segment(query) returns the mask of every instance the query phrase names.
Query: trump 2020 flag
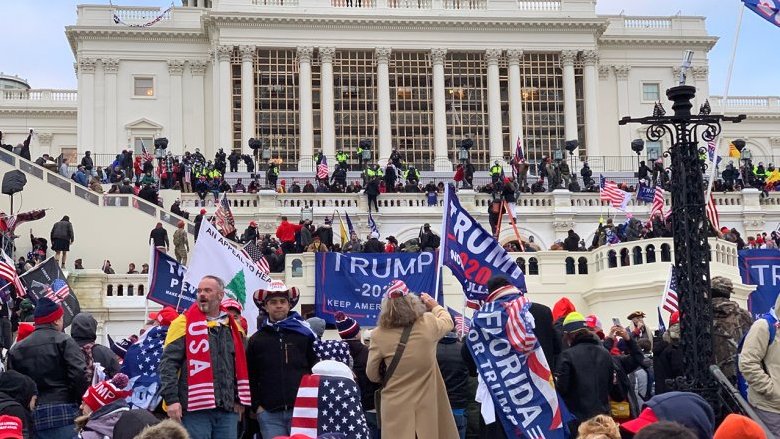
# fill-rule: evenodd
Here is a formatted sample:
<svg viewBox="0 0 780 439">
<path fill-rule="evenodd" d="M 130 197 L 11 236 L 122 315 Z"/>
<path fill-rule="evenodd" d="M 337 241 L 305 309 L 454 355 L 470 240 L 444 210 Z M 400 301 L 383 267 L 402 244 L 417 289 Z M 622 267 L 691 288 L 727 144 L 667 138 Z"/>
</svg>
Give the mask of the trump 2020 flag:
<svg viewBox="0 0 780 439">
<path fill-rule="evenodd" d="M 348 378 L 322 375 L 304 375 L 300 383 L 293 411 L 291 435 L 299 434 L 308 437 L 320 437 L 325 434 L 341 434 L 346 438 L 370 438 L 361 403 L 361 394 L 355 382 Z"/>
<path fill-rule="evenodd" d="M 174 258 L 152 246 L 150 252 L 150 268 L 148 278 L 148 288 L 147 299 L 157 303 L 163 306 L 171 306 L 181 313 L 188 309 L 196 301 L 194 291 L 189 289 L 182 289 L 183 279 L 187 270 L 187 267 L 177 262 Z"/>
<path fill-rule="evenodd" d="M 484 389 L 490 394 L 481 399 L 483 406 L 482 413 L 487 414 L 495 413 L 499 417 L 495 421 L 500 422 L 508 438 L 532 438 L 563 439 L 568 437 L 566 425 L 571 417 L 555 388 L 552 374 L 540 344 L 533 332 L 533 319 L 528 310 L 532 302 L 516 293 L 484 304 L 472 317 L 467 346 L 477 366 L 481 378 L 477 395 L 484 395 Z M 491 403 L 495 410 L 489 410 Z"/>
<path fill-rule="evenodd" d="M 256 331 L 259 311 L 252 299 L 253 293 L 258 290 L 268 288 L 272 280 L 268 274 L 261 271 L 257 265 L 239 249 L 233 246 L 232 242 L 223 236 L 207 221 L 203 221 L 199 233 L 188 268 L 183 280 L 183 292 L 189 290 L 188 295 L 194 297 L 197 286 L 202 278 L 207 275 L 217 276 L 225 282 L 225 295 L 239 301 L 243 307 L 243 317 L 247 320 L 250 334 Z"/>
<path fill-rule="evenodd" d="M 140 408 L 150 410 L 154 410 L 161 400 L 160 391 L 160 380 L 158 370 L 163 350 L 163 344 L 168 331 L 168 326 L 157 326 L 144 333 L 137 343 L 130 346 L 127 350 L 122 365 L 122 372 L 128 376 L 129 380 L 128 386 L 132 389 L 133 394 L 126 399 L 131 408 Z"/>
<path fill-rule="evenodd" d="M 743 0 L 745 6 L 753 11 L 763 18 L 776 26 L 780 27 L 780 0 Z"/>
<path fill-rule="evenodd" d="M 440 248 L 439 258 L 443 266 L 447 266 L 462 285 L 464 293 L 469 300 L 484 300 L 487 296 L 488 292 L 485 286 L 490 278 L 496 275 L 504 275 L 522 292 L 527 291 L 523 273 L 514 260 L 491 234 L 487 231 L 461 206 L 452 184 L 446 188 L 442 225 L 443 242 Z"/>
</svg>

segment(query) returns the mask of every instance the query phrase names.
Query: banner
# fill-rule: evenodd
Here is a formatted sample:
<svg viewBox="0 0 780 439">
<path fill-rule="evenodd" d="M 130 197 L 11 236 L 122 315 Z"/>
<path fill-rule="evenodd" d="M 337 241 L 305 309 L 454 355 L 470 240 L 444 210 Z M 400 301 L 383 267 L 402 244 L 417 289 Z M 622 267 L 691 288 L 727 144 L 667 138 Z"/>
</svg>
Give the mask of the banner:
<svg viewBox="0 0 780 439">
<path fill-rule="evenodd" d="M 437 264 L 433 253 L 396 253 L 388 254 L 376 253 L 357 254 L 319 253 L 315 253 L 315 303 L 316 315 L 330 323 L 335 323 L 334 313 L 341 311 L 353 318 L 362 326 L 375 326 L 381 307 L 381 301 L 387 286 L 394 279 L 402 279 L 413 293 L 426 292 L 434 296 L 436 281 Z"/>
<path fill-rule="evenodd" d="M 61 270 L 57 261 L 52 255 L 44 262 L 23 274 L 20 278 L 27 291 L 27 295 L 36 303 L 41 297 L 47 297 L 63 306 L 64 312 L 64 327 L 69 326 L 74 316 L 80 313 L 80 306 L 78 300 L 71 290 L 64 275 Z"/>
<path fill-rule="evenodd" d="M 178 263 L 175 259 L 152 246 L 151 253 L 149 276 L 148 280 L 149 290 L 146 298 L 163 306 L 170 306 L 176 309 L 179 314 L 188 309 L 196 300 L 193 290 L 186 290 L 182 289 L 183 282 L 187 267 Z"/>
<path fill-rule="evenodd" d="M 225 295 L 238 301 L 243 307 L 242 316 L 246 318 L 249 328 L 249 334 L 253 334 L 257 328 L 257 319 L 259 311 L 252 298 L 254 292 L 260 289 L 268 288 L 272 280 L 268 274 L 261 271 L 256 264 L 239 249 L 234 246 L 231 241 L 224 237 L 207 221 L 202 221 L 198 237 L 192 253 L 189 267 L 184 276 L 183 283 L 183 294 L 194 297 L 197 287 L 201 279 L 207 275 L 217 276 L 225 282 Z"/>
<path fill-rule="evenodd" d="M 780 27 L 780 0 L 743 0 L 746 7 L 750 9 L 763 18 L 776 26 Z"/>
<path fill-rule="evenodd" d="M 443 242 L 440 248 L 440 258 L 462 285 L 464 293 L 468 299 L 477 300 L 484 300 L 489 292 L 485 286 L 489 279 L 495 275 L 505 275 L 513 285 L 525 293 L 526 287 L 523 273 L 514 260 L 493 236 L 480 225 L 461 205 L 455 193 L 453 185 L 448 185 L 445 195 L 442 224 L 442 234 Z"/>
<path fill-rule="evenodd" d="M 748 295 L 748 309 L 755 318 L 773 309 L 780 290 L 780 249 L 749 249 L 739 251 L 739 267 L 742 283 L 757 286 L 756 290 Z"/>
</svg>

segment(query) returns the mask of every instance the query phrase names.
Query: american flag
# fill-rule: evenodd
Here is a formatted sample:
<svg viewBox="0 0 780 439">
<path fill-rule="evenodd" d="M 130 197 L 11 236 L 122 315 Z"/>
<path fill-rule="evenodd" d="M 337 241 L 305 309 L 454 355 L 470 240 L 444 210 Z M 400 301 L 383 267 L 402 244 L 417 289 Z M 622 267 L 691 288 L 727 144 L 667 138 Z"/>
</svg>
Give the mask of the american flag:
<svg viewBox="0 0 780 439">
<path fill-rule="evenodd" d="M 344 340 L 315 340 L 313 348 L 319 360 L 319 361 L 330 360 L 338 361 L 352 368 L 353 364 L 353 360 L 350 353 L 349 346 Z"/>
<path fill-rule="evenodd" d="M 514 158 L 515 158 L 516 163 L 519 163 L 520 161 L 525 159 L 523 150 L 522 145 L 521 137 L 519 133 L 516 142 L 516 146 Z"/>
<path fill-rule="evenodd" d="M 455 326 L 455 332 L 459 334 L 466 334 L 469 332 L 471 324 L 471 320 L 452 308 L 447 307 L 448 311 L 452 318 L 454 322 Z"/>
<path fill-rule="evenodd" d="M 347 378 L 319 375 L 304 375 L 300 383 L 293 411 L 291 435 L 301 434 L 311 438 L 330 433 L 341 434 L 351 439 L 370 439 L 369 433 L 361 405 L 361 393 L 353 380 Z"/>
<path fill-rule="evenodd" d="M 534 350 L 538 340 L 532 331 L 532 327 L 529 328 L 528 322 L 523 319 L 522 315 L 530 305 L 530 301 L 524 297 L 520 297 L 516 299 L 502 304 L 508 314 L 508 319 L 506 325 L 506 331 L 510 343 L 517 351 L 526 353 Z"/>
<path fill-rule="evenodd" d="M 323 155 L 320 163 L 317 167 L 317 178 L 320 179 L 327 179 L 329 175 L 329 170 L 327 162 L 327 156 Z"/>
<path fill-rule="evenodd" d="M 706 211 L 707 217 L 711 225 L 716 231 L 720 231 L 719 215 L 712 191 L 710 192 L 709 199 L 706 203 Z"/>
<path fill-rule="evenodd" d="M 216 225 L 222 234 L 226 236 L 234 232 L 235 230 L 235 221 L 230 206 L 227 196 L 225 193 L 222 198 L 219 207 L 215 210 Z"/>
<path fill-rule="evenodd" d="M 16 297 L 24 297 L 26 294 L 26 290 L 19 277 L 12 260 L 2 251 L 2 259 L 0 259 L 0 279 L 7 281 L 9 285 L 13 285 L 16 291 Z"/>
<path fill-rule="evenodd" d="M 660 212 L 663 217 L 664 203 L 664 198 L 665 192 L 660 186 L 656 186 L 651 208 L 650 215 L 651 219 L 655 214 L 656 212 Z"/>
<path fill-rule="evenodd" d="M 149 153 L 142 139 L 141 141 L 141 150 L 142 158 L 144 162 L 153 162 L 154 158 L 151 153 Z"/>
<path fill-rule="evenodd" d="M 600 199 L 604 201 L 609 201 L 614 208 L 625 211 L 627 204 L 631 200 L 632 194 L 619 189 L 614 181 L 606 181 L 605 177 L 601 174 L 600 179 Z"/>
<path fill-rule="evenodd" d="M 372 233 L 375 232 L 379 234 L 378 226 L 373 218 L 370 210 L 369 209 L 368 216 L 368 224 L 369 228 Z"/>
<path fill-rule="evenodd" d="M 44 297 L 48 298 L 58 304 L 62 302 L 69 296 L 70 292 L 69 287 L 66 281 L 57 277 L 45 290 L 44 293 Z"/>
<path fill-rule="evenodd" d="M 267 260 L 262 254 L 261 248 L 255 244 L 257 243 L 251 241 L 243 247 L 242 252 L 250 259 L 254 262 L 261 272 L 268 274 L 270 273 L 270 268 Z"/>
<path fill-rule="evenodd" d="M 676 268 L 671 265 L 669 273 L 669 278 L 667 281 L 661 303 L 661 308 L 671 313 L 677 312 L 679 310 L 678 303 L 678 294 L 677 290 L 678 286 Z"/>
<path fill-rule="evenodd" d="M 163 344 L 169 328 L 157 326 L 151 329 L 142 336 L 137 343 L 128 347 L 122 365 L 122 372 L 130 378 L 129 385 L 132 389 L 133 393 L 128 402 L 132 408 L 155 409 L 161 398 L 157 390 L 159 386 L 159 374 L 158 369 L 163 351 Z"/>
</svg>

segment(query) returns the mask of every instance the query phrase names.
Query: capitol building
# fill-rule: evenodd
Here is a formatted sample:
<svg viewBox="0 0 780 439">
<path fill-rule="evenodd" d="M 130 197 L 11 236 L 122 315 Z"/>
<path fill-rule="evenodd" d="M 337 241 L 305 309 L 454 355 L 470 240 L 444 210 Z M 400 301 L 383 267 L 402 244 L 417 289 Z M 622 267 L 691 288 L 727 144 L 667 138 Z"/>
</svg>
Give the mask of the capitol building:
<svg viewBox="0 0 780 439">
<path fill-rule="evenodd" d="M 373 160 L 384 163 L 396 148 L 409 164 L 447 180 L 459 159 L 459 143 L 472 138 L 471 161 L 483 172 L 495 161 L 508 161 L 520 137 L 527 159 L 533 163 L 546 156 L 573 160 L 576 172 L 585 160 L 595 171 L 631 177 L 638 160 L 658 159 L 670 145 L 648 140 L 641 126 L 617 124 L 620 117 L 650 115 L 656 102 L 667 104 L 665 90 L 678 84 L 683 51 L 695 51 L 686 81 L 697 88 L 695 108 L 708 100 L 715 113 L 747 114 L 745 122 L 725 125 L 719 151 L 735 138 L 744 139 L 755 163 L 780 158 L 780 96 L 710 97 L 708 53 L 719 40 L 707 32 L 704 17 L 598 15 L 593 0 L 186 0 L 171 9 L 104 5 L 79 5 L 77 21 L 64 29 L 74 56 L 78 90 L 33 88 L 20 78 L 0 74 L 0 126 L 4 143 L 20 143 L 32 127 L 36 132 L 31 147 L 33 159 L 43 154 L 79 159 L 90 150 L 99 164 L 109 164 L 120 150 L 152 145 L 155 138 L 166 137 L 174 155 L 198 149 L 209 158 L 219 149 L 248 152 L 247 139 L 260 138 L 289 175 L 310 175 L 313 155 L 321 150 L 331 160 L 340 149 L 354 157 L 359 141 L 371 140 Z M 654 314 L 672 257 L 669 238 L 575 254 L 542 251 L 530 258 L 522 255 L 530 292 L 549 305 L 565 294 L 586 311 L 601 312 L 603 319 L 629 306 Z M 97 268 L 108 256 L 121 273 L 129 262 L 146 262 L 149 251 L 144 239 L 157 221 L 163 221 L 171 234 L 179 218 L 160 208 L 123 196 L 98 196 L 0 150 L 0 170 L 20 169 L 29 174 L 25 208 L 51 207 L 54 213 L 32 224 L 36 235 L 47 236 L 52 224 L 65 214 L 70 215 L 77 233 L 72 254 L 83 259 L 86 268 Z M 615 215 L 593 194 L 560 192 L 522 196 L 518 204 L 520 234 L 535 237 L 544 249 L 573 229 L 587 242 L 603 216 Z M 296 218 L 307 208 L 317 223 L 337 209 L 349 212 L 362 236 L 368 231 L 365 196 L 353 194 L 280 194 L 263 192 L 232 197 L 239 231 L 254 219 L 265 233 L 272 233 L 282 214 Z M 143 313 L 145 275 L 109 275 L 90 269 L 70 275 L 84 307 L 100 315 L 101 330 L 126 336 Z M 780 198 L 749 191 L 716 195 L 722 224 L 752 234 L 775 229 L 780 218 Z M 415 237 L 422 223 L 441 224 L 442 207 L 425 205 L 422 194 L 380 195 L 380 213 L 375 216 L 384 236 L 392 234 L 401 240 Z M 304 289 L 304 305 L 314 292 L 313 257 L 288 258 L 284 281 Z M 712 273 L 739 278 L 733 243 L 712 242 Z M 463 194 L 464 204 L 487 224 L 487 196 Z M 163 193 L 166 208 L 177 197 L 195 216 L 195 194 Z M 645 220 L 650 207 L 633 201 L 628 211 Z M 640 157 L 630 149 L 632 139 L 647 141 Z M 578 146 L 571 157 L 562 147 L 572 139 Z M 740 301 L 751 288 L 738 284 Z M 97 244 L 110 237 L 112 252 Z M 501 241 L 514 239 L 512 230 L 505 230 Z M 447 292 L 455 307 L 460 292 Z M 0 209 L 9 211 L 5 198 Z"/>
</svg>

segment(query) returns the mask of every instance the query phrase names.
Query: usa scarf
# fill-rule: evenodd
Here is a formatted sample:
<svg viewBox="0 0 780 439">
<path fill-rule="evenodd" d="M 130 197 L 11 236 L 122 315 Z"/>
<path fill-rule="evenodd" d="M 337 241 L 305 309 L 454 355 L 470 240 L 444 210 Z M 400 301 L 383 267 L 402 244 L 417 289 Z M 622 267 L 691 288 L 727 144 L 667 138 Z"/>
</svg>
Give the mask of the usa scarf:
<svg viewBox="0 0 780 439">
<path fill-rule="evenodd" d="M 197 304 L 193 304 L 184 314 L 186 319 L 185 345 L 186 349 L 188 396 L 188 411 L 196 411 L 216 408 L 213 371 L 211 365 L 211 360 L 208 325 L 205 314 L 198 308 Z M 235 349 L 235 363 L 236 382 L 240 405 L 251 406 L 251 400 L 246 359 L 241 333 L 238 325 L 230 313 L 221 307 L 220 311 L 227 314 L 233 342 Z"/>
</svg>

